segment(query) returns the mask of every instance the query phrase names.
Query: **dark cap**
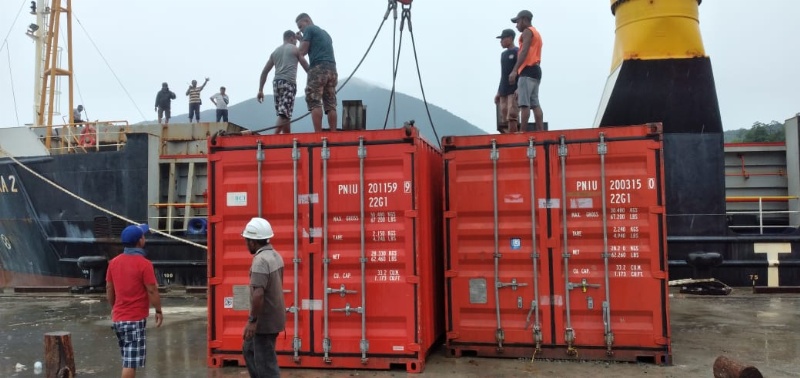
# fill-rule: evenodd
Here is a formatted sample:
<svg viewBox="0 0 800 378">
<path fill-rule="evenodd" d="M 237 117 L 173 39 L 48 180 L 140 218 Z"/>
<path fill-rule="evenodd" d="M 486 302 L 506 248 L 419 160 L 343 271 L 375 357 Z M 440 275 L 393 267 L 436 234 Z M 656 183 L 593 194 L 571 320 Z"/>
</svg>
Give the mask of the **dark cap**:
<svg viewBox="0 0 800 378">
<path fill-rule="evenodd" d="M 500 36 L 496 37 L 499 39 L 506 38 L 511 37 L 509 38 L 514 38 L 516 34 L 515 33 L 512 29 L 506 29 L 501 32 Z"/>
<path fill-rule="evenodd" d="M 532 13 L 527 10 L 523 10 L 518 13 L 516 17 L 512 18 L 510 22 L 515 23 L 521 18 L 527 18 L 528 20 L 532 20 Z"/>
</svg>

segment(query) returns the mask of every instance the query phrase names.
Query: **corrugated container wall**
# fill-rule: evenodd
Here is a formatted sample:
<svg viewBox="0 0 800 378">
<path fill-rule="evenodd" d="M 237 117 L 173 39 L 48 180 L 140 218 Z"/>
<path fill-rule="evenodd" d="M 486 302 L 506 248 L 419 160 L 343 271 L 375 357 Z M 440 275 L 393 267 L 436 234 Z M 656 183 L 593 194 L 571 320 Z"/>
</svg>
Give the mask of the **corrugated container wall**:
<svg viewBox="0 0 800 378">
<path fill-rule="evenodd" d="M 278 336 L 277 349 L 281 367 L 386 369 L 398 365 L 412 372 L 422 371 L 427 353 L 444 331 L 443 262 L 441 227 L 442 153 L 420 137 L 416 128 L 381 131 L 361 131 L 260 136 L 221 137 L 210 140 L 209 164 L 210 214 L 209 245 L 209 296 L 208 365 L 215 366 L 231 363 L 242 365 L 242 332 L 249 314 L 248 271 L 252 259 L 240 234 L 252 216 L 264 216 L 276 231 L 272 243 L 285 260 L 284 285 L 287 321 L 286 330 Z"/>
<path fill-rule="evenodd" d="M 445 164 L 445 237 L 447 344 L 450 355 L 563 358 L 641 361 L 669 363 L 670 352 L 662 152 L 660 124 L 606 129 L 567 130 L 532 133 L 444 138 Z"/>
</svg>

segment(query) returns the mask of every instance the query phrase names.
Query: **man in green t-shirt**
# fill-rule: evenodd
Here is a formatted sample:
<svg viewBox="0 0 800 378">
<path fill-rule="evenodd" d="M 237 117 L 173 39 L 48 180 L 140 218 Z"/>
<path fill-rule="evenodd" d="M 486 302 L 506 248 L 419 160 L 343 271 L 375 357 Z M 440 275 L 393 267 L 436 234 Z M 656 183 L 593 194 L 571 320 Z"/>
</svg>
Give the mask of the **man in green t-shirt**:
<svg viewBox="0 0 800 378">
<path fill-rule="evenodd" d="M 307 84 L 305 92 L 308 108 L 311 113 L 313 125 L 316 132 L 322 132 L 322 120 L 323 110 L 327 117 L 330 130 L 334 132 L 337 128 L 337 113 L 336 88 L 338 81 L 338 76 L 331 37 L 325 30 L 313 24 L 309 14 L 302 13 L 295 18 L 302 37 L 302 41 L 299 49 L 301 57 L 308 54 L 309 58 L 309 66 Z"/>
</svg>

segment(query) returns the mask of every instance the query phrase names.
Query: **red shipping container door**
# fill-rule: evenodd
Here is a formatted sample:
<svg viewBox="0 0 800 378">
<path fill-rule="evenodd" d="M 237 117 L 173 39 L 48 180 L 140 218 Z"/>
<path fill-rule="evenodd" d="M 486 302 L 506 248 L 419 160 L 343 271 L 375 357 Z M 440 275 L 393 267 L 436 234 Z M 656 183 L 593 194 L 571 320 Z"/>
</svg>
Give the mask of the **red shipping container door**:
<svg viewBox="0 0 800 378">
<path fill-rule="evenodd" d="M 668 303 L 662 149 L 660 125 L 650 125 L 602 129 L 566 130 L 519 134 L 455 137 L 445 137 L 445 254 L 447 345 L 451 355 L 587 359 L 668 363 L 671 355 Z"/>
<path fill-rule="evenodd" d="M 415 128 L 393 130 L 216 138 L 211 144 L 209 184 L 211 199 L 209 269 L 209 366 L 221 366 L 228 362 L 243 365 L 241 335 L 249 310 L 247 286 L 250 258 L 240 234 L 247 221 L 260 213 L 275 227 L 275 248 L 285 257 L 284 287 L 287 316 L 286 332 L 278 336 L 279 364 L 284 367 L 387 369 L 396 365 L 413 372 L 422 371 L 427 353 L 444 330 L 442 246 L 441 228 L 442 154 L 419 136 Z M 260 181 L 258 157 L 262 155 Z"/>
</svg>

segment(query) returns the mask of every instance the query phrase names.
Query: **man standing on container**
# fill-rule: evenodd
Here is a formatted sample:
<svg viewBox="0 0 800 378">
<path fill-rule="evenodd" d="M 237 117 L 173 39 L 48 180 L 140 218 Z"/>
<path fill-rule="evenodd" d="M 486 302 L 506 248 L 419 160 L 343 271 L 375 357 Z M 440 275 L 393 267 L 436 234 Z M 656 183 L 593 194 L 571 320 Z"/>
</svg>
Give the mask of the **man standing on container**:
<svg viewBox="0 0 800 378">
<path fill-rule="evenodd" d="M 264 98 L 263 89 L 270 71 L 274 66 L 276 71 L 273 83 L 273 89 L 275 109 L 278 117 L 277 122 L 276 134 L 291 132 L 291 121 L 297 89 L 296 80 L 298 62 L 307 73 L 309 69 L 308 63 L 297 47 L 297 34 L 290 30 L 286 30 L 283 35 L 283 44 L 274 50 L 261 73 L 257 98 L 258 102 L 262 103 Z"/>
<path fill-rule="evenodd" d="M 216 122 L 220 122 L 221 120 L 224 122 L 228 122 L 228 110 L 227 106 L 229 103 L 229 99 L 226 93 L 226 87 L 222 86 L 219 92 L 215 94 L 210 97 L 211 102 L 216 106 Z"/>
<path fill-rule="evenodd" d="M 248 371 L 251 377 L 279 377 L 280 373 L 275 349 L 278 333 L 284 330 L 286 321 L 283 288 L 283 276 L 284 264 L 283 259 L 273 248 L 270 242 L 274 235 L 272 227 L 266 219 L 256 217 L 251 219 L 247 224 L 242 235 L 249 251 L 253 256 L 250 271 L 250 310 L 248 319 L 243 332 L 243 354 Z"/>
<path fill-rule="evenodd" d="M 323 109 L 327 117 L 330 131 L 337 131 L 337 112 L 336 89 L 338 78 L 331 36 L 327 32 L 313 23 L 309 15 L 302 12 L 296 19 L 296 23 L 302 35 L 302 41 L 299 49 L 301 57 L 308 54 L 309 58 L 309 66 L 307 84 L 305 92 L 308 108 L 311 113 L 313 126 L 316 132 L 322 132 L 322 121 Z"/>
<path fill-rule="evenodd" d="M 504 130 L 509 133 L 514 133 L 518 132 L 518 121 L 519 109 L 516 94 L 517 87 L 516 83 L 510 83 L 508 79 L 517 62 L 517 58 L 518 50 L 514 43 L 515 32 L 511 29 L 504 29 L 499 37 L 501 45 L 505 50 L 501 54 L 501 78 L 497 93 L 494 99 L 495 103 L 499 105 L 500 119 L 500 131 Z"/>
<path fill-rule="evenodd" d="M 543 115 L 538 96 L 542 72 L 540 67 L 542 44 L 542 39 L 537 29 L 532 26 L 532 13 L 527 10 L 522 10 L 510 21 L 516 24 L 517 30 L 521 32 L 519 40 L 520 49 L 514 69 L 509 75 L 509 84 L 517 84 L 518 103 L 521 110 L 521 125 L 527 126 L 530 116 L 531 109 L 533 110 L 537 131 L 543 131 Z"/>
<path fill-rule="evenodd" d="M 186 92 L 186 96 L 189 96 L 189 120 L 191 124 L 192 120 L 194 114 L 198 123 L 199 123 L 200 117 L 200 106 L 202 103 L 200 96 L 201 91 L 202 91 L 209 80 L 207 76 L 203 85 L 197 88 L 197 80 L 192 80 L 191 84 Z"/>
<path fill-rule="evenodd" d="M 122 378 L 128 378 L 135 377 L 137 368 L 144 368 L 146 359 L 146 321 L 149 314 L 149 305 L 153 306 L 155 310 L 156 327 L 160 327 L 163 321 L 162 309 L 156 280 L 153 265 L 146 257 L 145 247 L 145 234 L 150 230 L 146 224 L 128 226 L 121 232 L 121 241 L 124 246 L 124 252 L 109 262 L 106 278 L 106 293 L 107 299 L 112 308 L 112 328 L 116 334 L 122 358 Z"/>
<path fill-rule="evenodd" d="M 174 100 L 176 98 L 176 94 L 169 89 L 167 82 L 162 83 L 162 88 L 157 94 L 155 102 L 155 109 L 158 115 L 158 121 L 160 125 L 162 122 L 162 116 L 165 116 L 165 124 L 168 124 L 171 116 L 171 100 Z"/>
</svg>

